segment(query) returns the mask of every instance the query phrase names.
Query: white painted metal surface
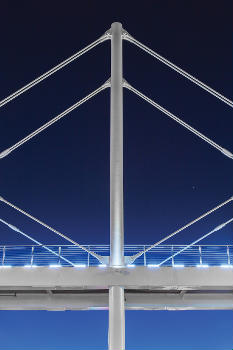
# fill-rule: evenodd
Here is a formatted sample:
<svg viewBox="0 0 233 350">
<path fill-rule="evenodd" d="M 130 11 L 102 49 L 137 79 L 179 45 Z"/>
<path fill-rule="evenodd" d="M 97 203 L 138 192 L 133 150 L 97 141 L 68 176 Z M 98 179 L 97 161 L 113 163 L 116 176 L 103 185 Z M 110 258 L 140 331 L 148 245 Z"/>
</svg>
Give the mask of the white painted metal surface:
<svg viewBox="0 0 233 350">
<path fill-rule="evenodd" d="M 111 42 L 111 109 L 110 132 L 110 266 L 120 266 L 124 265 L 124 233 L 123 210 L 123 97 L 122 54 L 122 25 L 119 23 L 113 23 L 111 27 L 111 36 L 112 34 Z"/>
<path fill-rule="evenodd" d="M 22 291 L 5 291 L 0 293 L 0 310 L 53 310 L 57 311 L 76 310 L 108 310 L 108 292 L 104 293 L 85 293 L 76 291 L 70 292 L 60 290 L 58 294 L 53 294 L 53 290 L 43 290 L 26 292 Z M 233 292 L 210 293 L 206 292 L 196 293 L 182 291 L 175 293 L 148 293 L 132 293 L 125 291 L 125 309 L 128 310 L 211 310 L 233 310 Z"/>
<path fill-rule="evenodd" d="M 111 109 L 110 132 L 110 266 L 124 266 L 124 229 L 123 196 L 123 99 L 122 44 L 122 27 L 121 23 L 113 23 L 111 27 Z M 124 291 L 123 287 L 117 286 L 111 286 L 109 289 L 109 332 L 108 336 L 109 346 L 109 350 L 125 350 L 125 320 L 124 297 Z"/>
<path fill-rule="evenodd" d="M 109 345 L 109 350 L 125 350 L 125 309 L 124 292 L 124 288 L 119 286 L 113 286 L 109 288 Z"/>
<path fill-rule="evenodd" d="M 4 289 L 12 290 L 25 289 L 29 290 L 38 288 L 47 289 L 69 289 L 94 290 L 109 289 L 110 286 L 123 286 L 125 289 L 140 290 L 146 289 L 151 290 L 203 290 L 233 290 L 233 269 L 227 269 L 219 267 L 199 268 L 195 267 L 179 268 L 168 267 L 152 268 L 141 266 L 137 266 L 133 268 L 108 268 L 94 267 L 84 268 L 62 267 L 58 268 L 40 267 L 30 269 L 21 267 L 16 267 L 8 269 L 0 269 L 0 291 Z"/>
</svg>

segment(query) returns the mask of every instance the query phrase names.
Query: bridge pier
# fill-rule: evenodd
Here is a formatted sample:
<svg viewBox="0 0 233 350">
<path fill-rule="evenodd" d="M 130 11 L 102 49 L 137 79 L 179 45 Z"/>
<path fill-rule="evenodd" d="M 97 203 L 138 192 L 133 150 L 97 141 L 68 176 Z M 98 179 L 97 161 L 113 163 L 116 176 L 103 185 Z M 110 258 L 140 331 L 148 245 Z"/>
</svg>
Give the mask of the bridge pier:
<svg viewBox="0 0 233 350">
<path fill-rule="evenodd" d="M 119 286 L 112 286 L 109 290 L 109 350 L 125 350 L 125 309 L 124 292 L 124 288 Z"/>
</svg>

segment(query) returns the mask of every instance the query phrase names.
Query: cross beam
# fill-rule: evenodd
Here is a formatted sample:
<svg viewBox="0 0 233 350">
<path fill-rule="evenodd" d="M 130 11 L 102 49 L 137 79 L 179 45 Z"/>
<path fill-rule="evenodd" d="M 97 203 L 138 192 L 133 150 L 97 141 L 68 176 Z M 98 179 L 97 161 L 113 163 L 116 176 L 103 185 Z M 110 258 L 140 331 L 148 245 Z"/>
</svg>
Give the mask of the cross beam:
<svg viewBox="0 0 233 350">
<path fill-rule="evenodd" d="M 54 290 L 50 289 L 30 290 L 9 290 L 0 291 L 0 310 L 42 310 L 55 311 L 78 310 L 104 310 L 108 309 L 108 290 L 97 291 L 67 290 Z M 184 291 L 174 290 L 170 292 L 158 291 L 153 292 L 148 290 L 138 291 L 125 290 L 125 310 L 166 310 L 170 311 L 179 310 L 233 310 L 233 294 L 232 290 L 228 291 L 213 292 L 205 291 Z"/>
<path fill-rule="evenodd" d="M 118 303 L 120 299 L 117 294 L 112 296 L 113 305 L 109 305 L 108 299 L 109 285 L 111 294 L 122 293 L 121 286 L 125 291 L 125 308 L 131 310 L 233 310 L 233 269 L 225 269 L 221 267 L 211 267 L 204 269 L 194 267 L 176 268 L 170 267 L 150 268 L 142 266 L 137 266 L 133 268 L 122 268 L 118 269 L 109 267 L 103 268 L 98 267 L 80 268 L 62 267 L 58 268 L 40 267 L 35 268 L 13 267 L 9 269 L 0 269 L 0 310 L 87 310 L 91 309 L 102 310 L 111 307 L 110 317 L 117 318 L 123 305 Z M 124 333 L 120 332 L 119 327 L 111 340 L 124 342 Z M 111 320 L 110 325 L 115 324 L 115 320 Z"/>
<path fill-rule="evenodd" d="M 14 290 L 23 289 L 64 289 L 87 290 L 99 291 L 104 289 L 108 290 L 112 286 L 121 286 L 126 289 L 135 290 L 162 290 L 166 291 L 179 290 L 233 290 L 233 268 L 211 267 L 207 268 L 189 267 L 178 268 L 174 267 L 168 267 L 152 268 L 145 266 L 136 266 L 133 268 L 127 267 L 118 269 L 109 267 L 103 268 L 94 266 L 87 268 L 61 267 L 56 268 L 44 267 L 27 268 L 23 267 L 0 268 L 0 290 L 9 289 Z"/>
</svg>

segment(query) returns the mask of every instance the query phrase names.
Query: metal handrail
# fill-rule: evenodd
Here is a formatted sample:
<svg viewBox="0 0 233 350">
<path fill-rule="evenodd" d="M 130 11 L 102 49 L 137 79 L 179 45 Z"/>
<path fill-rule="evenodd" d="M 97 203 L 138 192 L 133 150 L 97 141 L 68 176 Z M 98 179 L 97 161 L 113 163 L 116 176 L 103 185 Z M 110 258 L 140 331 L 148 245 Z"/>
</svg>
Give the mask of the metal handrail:
<svg viewBox="0 0 233 350">
<path fill-rule="evenodd" d="M 0 245 L 0 267 L 5 265 L 18 266 L 30 265 L 47 266 L 51 264 L 61 264 L 64 266 L 70 266 L 60 260 L 60 255 L 70 260 L 74 264 L 82 264 L 88 266 L 94 266 L 99 265 L 99 261 L 78 247 L 73 245 L 66 245 Z M 194 245 L 168 262 L 165 266 L 173 266 L 177 264 L 184 264 L 187 266 L 193 266 L 203 264 L 208 264 L 212 266 L 218 266 L 222 264 L 233 264 L 233 245 Z M 170 245 L 159 245 L 147 252 L 145 250 L 150 245 L 144 245 L 140 244 L 136 245 L 125 245 L 125 256 L 130 255 L 142 250 L 146 252 L 136 261 L 136 265 L 146 266 L 151 265 L 156 265 L 165 259 L 188 245 L 180 245 L 176 244 Z M 110 250 L 110 246 L 106 244 L 87 245 L 88 249 L 96 251 L 104 256 L 109 255 Z M 51 254 L 50 252 L 44 249 L 44 247 L 48 247 L 58 254 L 55 255 Z"/>
<path fill-rule="evenodd" d="M 77 249 L 79 248 L 71 244 L 70 245 L 60 244 L 53 244 L 33 245 L 23 244 L 19 245 L 7 244 L 2 244 L 0 247 L 1 248 L 5 246 L 6 247 L 12 247 L 10 246 L 17 247 L 38 247 L 42 246 L 53 247 L 73 247 Z M 225 247 L 230 246 L 228 247 L 233 247 L 233 244 L 218 244 L 220 245 L 212 244 L 197 244 L 199 245 L 194 245 L 195 247 L 199 246 L 218 247 Z M 161 245 L 156 247 L 157 250 L 160 247 L 182 246 L 186 246 L 189 244 L 161 244 Z M 82 246 L 89 247 L 97 246 L 102 247 L 109 247 L 109 244 L 82 244 Z M 125 247 L 136 247 L 140 246 L 143 247 L 150 246 L 150 244 L 143 244 L 139 243 L 141 244 L 125 244 Z"/>
</svg>

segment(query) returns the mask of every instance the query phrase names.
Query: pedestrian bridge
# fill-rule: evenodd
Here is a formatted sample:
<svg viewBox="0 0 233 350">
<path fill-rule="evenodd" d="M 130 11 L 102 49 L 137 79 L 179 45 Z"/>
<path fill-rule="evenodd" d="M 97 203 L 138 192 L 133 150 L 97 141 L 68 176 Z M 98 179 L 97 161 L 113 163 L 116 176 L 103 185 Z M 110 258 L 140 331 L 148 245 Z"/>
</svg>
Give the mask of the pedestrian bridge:
<svg viewBox="0 0 233 350">
<path fill-rule="evenodd" d="M 125 307 L 129 310 L 206 310 L 214 309 L 233 310 L 233 245 L 199 245 L 190 247 L 161 266 L 156 266 L 162 261 L 170 257 L 185 247 L 178 245 L 163 245 L 155 247 L 141 256 L 132 264 L 115 268 L 101 264 L 95 258 L 76 246 L 66 245 L 53 245 L 47 246 L 51 251 L 46 250 L 44 246 L 16 246 L 0 246 L 0 253 L 1 264 L 0 273 L 0 310 L 54 310 L 58 311 L 71 310 L 93 310 L 108 309 L 108 290 L 110 286 L 123 286 L 125 290 Z M 102 255 L 109 256 L 109 245 L 87 245 L 88 249 Z M 125 255 L 131 256 L 142 250 L 146 250 L 147 245 L 125 245 Z M 74 265 L 70 265 L 60 257 L 70 260 Z"/>
</svg>

